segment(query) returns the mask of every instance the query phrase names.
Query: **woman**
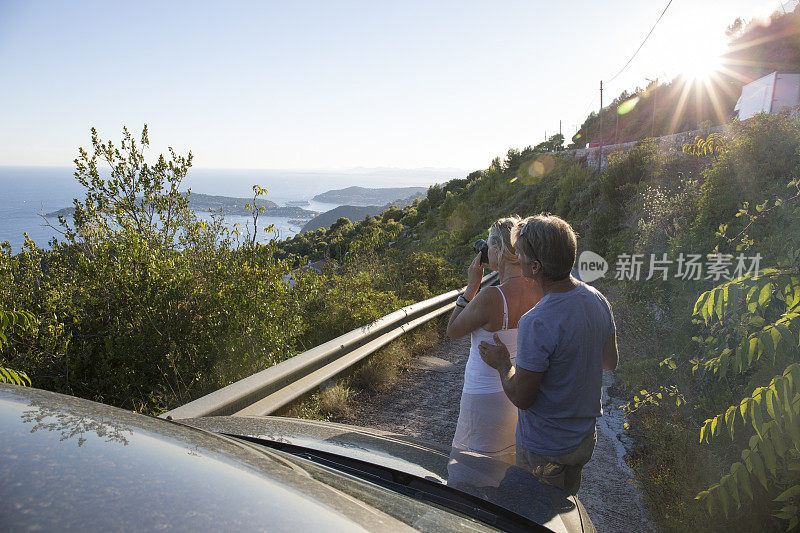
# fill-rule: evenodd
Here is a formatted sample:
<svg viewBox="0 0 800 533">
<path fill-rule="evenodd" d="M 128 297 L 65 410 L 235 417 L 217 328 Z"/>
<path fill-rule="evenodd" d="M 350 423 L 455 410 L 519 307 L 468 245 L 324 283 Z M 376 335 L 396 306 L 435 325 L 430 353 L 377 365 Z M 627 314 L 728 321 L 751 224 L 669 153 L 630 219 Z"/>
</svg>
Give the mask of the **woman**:
<svg viewBox="0 0 800 533">
<path fill-rule="evenodd" d="M 484 269 L 479 253 L 469 267 L 467 289 L 459 298 L 448 323 L 447 333 L 450 338 L 460 338 L 470 333 L 471 346 L 466 368 L 458 421 L 453 443 L 454 452 L 463 451 L 489 456 L 514 465 L 515 459 L 517 408 L 507 399 L 498 373 L 481 359 L 478 349 L 481 342 L 494 343 L 493 337 L 496 333 L 508 348 L 513 359 L 516 352 L 517 324 L 521 316 L 533 307 L 542 297 L 541 291 L 534 281 L 522 275 L 520 264 L 511 242 L 511 232 L 519 221 L 518 217 L 498 219 L 489 230 L 488 247 L 489 268 L 499 273 L 499 285 L 479 291 Z M 449 483 L 466 482 L 474 484 L 480 480 L 459 479 L 470 475 L 459 468 L 451 468 Z"/>
</svg>

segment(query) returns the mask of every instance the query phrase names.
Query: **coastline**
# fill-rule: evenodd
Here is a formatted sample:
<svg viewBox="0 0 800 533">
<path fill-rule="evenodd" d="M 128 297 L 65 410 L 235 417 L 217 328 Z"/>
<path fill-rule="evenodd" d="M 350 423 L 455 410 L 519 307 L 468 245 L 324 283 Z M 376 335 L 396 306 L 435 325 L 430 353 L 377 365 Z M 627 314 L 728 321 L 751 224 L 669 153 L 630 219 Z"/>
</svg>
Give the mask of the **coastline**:
<svg viewBox="0 0 800 533">
<path fill-rule="evenodd" d="M 324 213 L 344 204 L 319 202 L 313 199 L 316 195 L 348 186 L 362 186 L 372 188 L 427 186 L 451 178 L 454 172 L 428 170 L 417 173 L 411 169 L 371 173 L 366 172 L 345 172 L 254 170 L 192 169 L 180 188 L 189 188 L 193 193 L 241 198 L 252 198 L 252 186 L 259 183 L 269 191 L 264 199 L 283 207 Z M 0 166 L 0 185 L 5 193 L 0 198 L 0 243 L 8 241 L 14 253 L 19 252 L 24 244 L 25 232 L 40 248 L 48 248 L 50 239 L 59 235 L 44 224 L 41 214 L 54 212 L 70 206 L 74 197 L 83 198 L 84 190 L 73 177 L 74 169 L 70 167 L 22 167 Z M 273 238 L 284 239 L 296 235 L 303 226 L 297 223 L 303 219 L 287 211 L 286 216 L 260 216 L 259 227 L 274 224 L 277 231 Z M 241 227 L 252 218 L 241 215 L 225 215 L 229 227 L 239 222 Z M 258 242 L 268 242 L 266 235 L 261 230 Z M 206 216 L 207 211 L 196 210 L 201 217 Z M 51 224 L 57 225 L 56 219 L 50 219 Z"/>
</svg>

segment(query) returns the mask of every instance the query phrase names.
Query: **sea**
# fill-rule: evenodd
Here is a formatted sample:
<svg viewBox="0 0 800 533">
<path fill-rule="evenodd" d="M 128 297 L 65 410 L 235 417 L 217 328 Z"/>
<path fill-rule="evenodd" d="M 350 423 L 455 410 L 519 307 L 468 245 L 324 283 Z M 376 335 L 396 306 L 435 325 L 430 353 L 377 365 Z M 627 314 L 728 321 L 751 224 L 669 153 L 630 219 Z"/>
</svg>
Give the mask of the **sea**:
<svg viewBox="0 0 800 533">
<path fill-rule="evenodd" d="M 313 196 L 327 191 L 354 186 L 371 188 L 427 186 L 466 176 L 467 172 L 456 169 L 402 169 L 381 168 L 377 169 L 353 169 L 338 171 L 260 170 L 224 169 L 190 169 L 180 189 L 211 195 L 252 198 L 252 187 L 256 184 L 267 189 L 266 198 L 282 206 L 289 202 L 308 201 L 309 205 L 299 206 L 305 209 L 321 213 L 341 205 L 314 201 Z M 40 247 L 48 247 L 51 239 L 58 236 L 57 232 L 46 224 L 41 215 L 73 205 L 73 198 L 84 199 L 85 189 L 74 179 L 74 169 L 67 167 L 28 167 L 0 166 L 0 242 L 8 241 L 15 253 L 23 247 L 25 233 Z M 263 217 L 259 218 L 259 241 L 263 243 L 271 239 L 281 240 L 294 237 L 301 229 L 303 225 L 285 217 Z M 251 217 L 227 215 L 224 220 L 228 226 L 252 224 Z M 275 232 L 268 235 L 261 229 L 271 224 L 275 226 Z M 211 216 L 206 212 L 198 212 L 198 216 L 207 219 Z M 51 223 L 58 227 L 58 219 L 48 218 Z"/>
</svg>

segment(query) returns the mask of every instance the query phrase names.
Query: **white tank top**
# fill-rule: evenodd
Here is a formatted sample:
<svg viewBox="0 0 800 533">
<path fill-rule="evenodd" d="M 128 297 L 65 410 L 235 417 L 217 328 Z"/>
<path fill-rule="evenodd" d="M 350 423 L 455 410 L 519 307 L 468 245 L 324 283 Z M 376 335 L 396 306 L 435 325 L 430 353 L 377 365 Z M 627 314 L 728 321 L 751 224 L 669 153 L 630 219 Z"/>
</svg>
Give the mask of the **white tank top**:
<svg viewBox="0 0 800 533">
<path fill-rule="evenodd" d="M 489 332 L 482 328 L 479 328 L 470 333 L 471 345 L 470 352 L 466 367 L 463 392 L 471 394 L 484 394 L 502 392 L 503 388 L 498 371 L 486 364 L 482 359 L 479 352 L 479 344 L 484 341 L 490 344 L 495 344 L 493 337 L 496 333 L 507 348 L 511 357 L 511 363 L 514 365 L 517 351 L 517 328 L 508 329 L 508 309 L 505 296 L 500 288 L 496 286 L 503 299 L 503 317 L 501 330 L 494 332 Z"/>
</svg>

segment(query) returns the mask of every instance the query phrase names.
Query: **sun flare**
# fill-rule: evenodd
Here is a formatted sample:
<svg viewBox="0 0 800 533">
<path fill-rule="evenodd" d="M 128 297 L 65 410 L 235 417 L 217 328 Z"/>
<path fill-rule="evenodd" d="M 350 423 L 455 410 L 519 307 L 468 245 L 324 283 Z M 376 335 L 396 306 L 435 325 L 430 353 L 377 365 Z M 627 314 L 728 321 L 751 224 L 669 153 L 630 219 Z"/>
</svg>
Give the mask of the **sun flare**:
<svg viewBox="0 0 800 533">
<path fill-rule="evenodd" d="M 705 53 L 698 51 L 687 59 L 682 69 L 682 73 L 685 78 L 696 81 L 706 81 L 718 71 L 721 64 L 720 55 L 713 53 Z"/>
</svg>

